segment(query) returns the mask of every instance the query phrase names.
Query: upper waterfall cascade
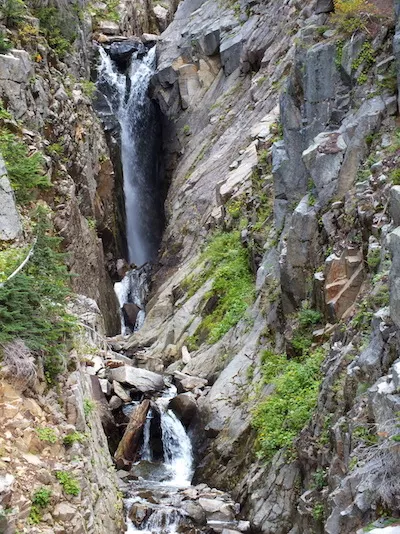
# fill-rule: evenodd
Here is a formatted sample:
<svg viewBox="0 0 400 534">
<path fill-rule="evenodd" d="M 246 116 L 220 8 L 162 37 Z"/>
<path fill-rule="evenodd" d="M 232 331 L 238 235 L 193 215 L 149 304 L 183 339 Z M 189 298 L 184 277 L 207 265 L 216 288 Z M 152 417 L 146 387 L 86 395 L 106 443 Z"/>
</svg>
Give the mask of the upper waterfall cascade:
<svg viewBox="0 0 400 534">
<path fill-rule="evenodd" d="M 161 235 L 161 195 L 159 189 L 160 172 L 158 158 L 157 132 L 159 127 L 154 106 L 147 94 L 150 81 L 155 69 L 155 48 L 150 49 L 146 55 L 140 59 L 137 52 L 133 57 L 127 72 L 123 73 L 118 70 L 118 66 L 101 46 L 99 50 L 100 58 L 97 86 L 105 99 L 110 109 L 117 119 L 120 127 L 120 142 L 125 203 L 126 231 L 129 262 L 140 266 L 155 259 Z"/>
</svg>

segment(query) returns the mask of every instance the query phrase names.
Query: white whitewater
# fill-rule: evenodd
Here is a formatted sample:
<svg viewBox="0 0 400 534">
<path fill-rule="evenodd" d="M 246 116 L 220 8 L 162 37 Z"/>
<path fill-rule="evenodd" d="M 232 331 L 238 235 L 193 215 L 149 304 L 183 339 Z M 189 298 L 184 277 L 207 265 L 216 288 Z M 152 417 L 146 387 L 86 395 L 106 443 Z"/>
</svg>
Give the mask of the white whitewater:
<svg viewBox="0 0 400 534">
<path fill-rule="evenodd" d="M 106 82 L 112 91 L 112 97 L 107 99 L 120 125 L 121 133 L 121 154 L 124 184 L 127 241 L 129 256 L 129 262 L 140 266 L 153 259 L 157 251 L 154 248 L 154 237 L 146 224 L 150 217 L 155 200 L 152 185 L 154 178 L 152 168 L 153 164 L 151 150 L 144 128 L 151 112 L 150 107 L 150 102 L 147 95 L 149 84 L 155 68 L 155 48 L 151 49 L 142 60 L 133 55 L 128 74 L 120 73 L 114 63 L 104 49 L 100 46 L 99 51 L 101 60 L 98 69 L 98 80 L 102 83 Z"/>
<path fill-rule="evenodd" d="M 152 409 L 150 409 L 147 415 L 146 420 L 144 427 L 143 434 L 143 443 L 141 453 L 141 460 L 152 462 L 152 453 L 150 439 L 150 434 L 152 415 Z"/>
</svg>

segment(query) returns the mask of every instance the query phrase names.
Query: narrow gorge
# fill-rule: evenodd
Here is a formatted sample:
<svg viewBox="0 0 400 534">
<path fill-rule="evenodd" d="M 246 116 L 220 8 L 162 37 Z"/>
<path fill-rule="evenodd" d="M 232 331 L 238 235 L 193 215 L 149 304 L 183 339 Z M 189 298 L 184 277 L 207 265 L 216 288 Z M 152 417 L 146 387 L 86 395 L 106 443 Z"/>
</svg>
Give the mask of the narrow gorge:
<svg viewBox="0 0 400 534">
<path fill-rule="evenodd" d="M 0 469 L 0 534 L 120 534 L 124 533 L 183 534 L 400 534 L 400 354 L 400 122 L 400 3 L 385 0 L 123 0 L 0 0 Z"/>
</svg>

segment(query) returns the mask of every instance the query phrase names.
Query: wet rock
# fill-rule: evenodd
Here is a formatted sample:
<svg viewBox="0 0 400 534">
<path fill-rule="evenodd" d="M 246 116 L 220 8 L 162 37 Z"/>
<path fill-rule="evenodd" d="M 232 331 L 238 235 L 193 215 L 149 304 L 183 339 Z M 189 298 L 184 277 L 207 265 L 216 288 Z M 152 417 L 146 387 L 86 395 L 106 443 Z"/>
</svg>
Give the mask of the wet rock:
<svg viewBox="0 0 400 534">
<path fill-rule="evenodd" d="M 20 220 L 16 206 L 14 193 L 8 178 L 4 161 L 0 154 L 0 241 L 7 241 L 14 240 L 20 233 L 22 229 Z"/>
<path fill-rule="evenodd" d="M 187 515 L 198 525 L 205 525 L 207 522 L 207 518 L 206 513 L 202 506 L 196 502 L 190 501 L 184 501 L 181 506 Z"/>
<path fill-rule="evenodd" d="M 112 60 L 118 64 L 124 67 L 127 65 L 133 53 L 140 51 L 144 53 L 145 49 L 142 42 L 138 39 L 136 40 L 132 40 L 120 42 L 113 42 L 110 47 L 108 52 Z"/>
<path fill-rule="evenodd" d="M 189 426 L 193 418 L 196 416 L 198 408 L 194 395 L 191 393 L 184 393 L 179 395 L 172 399 L 169 405 L 169 408 L 172 409 L 186 427 Z"/>
<path fill-rule="evenodd" d="M 134 410 L 133 410 L 127 427 L 123 437 L 118 446 L 118 448 L 114 456 L 116 463 L 118 469 L 124 469 L 129 470 L 136 458 L 140 443 L 147 414 L 150 407 L 150 401 L 146 399 Z"/>
<path fill-rule="evenodd" d="M 222 500 L 216 499 L 212 499 L 200 498 L 198 502 L 205 512 L 207 516 L 207 521 L 232 521 L 234 518 L 234 512 L 231 505 Z"/>
<path fill-rule="evenodd" d="M 164 381 L 162 376 L 153 372 L 142 369 L 131 367 L 125 365 L 111 370 L 112 379 L 119 383 L 128 384 L 143 392 L 162 391 L 165 386 Z"/>
<path fill-rule="evenodd" d="M 135 526 L 138 528 L 142 525 L 143 522 L 149 518 L 153 511 L 153 510 L 149 508 L 146 504 L 138 503 L 133 503 L 129 512 L 129 517 Z"/>
<path fill-rule="evenodd" d="M 135 326 L 137 317 L 140 311 L 140 308 L 134 303 L 125 303 L 122 308 L 126 322 L 133 327 Z"/>
</svg>

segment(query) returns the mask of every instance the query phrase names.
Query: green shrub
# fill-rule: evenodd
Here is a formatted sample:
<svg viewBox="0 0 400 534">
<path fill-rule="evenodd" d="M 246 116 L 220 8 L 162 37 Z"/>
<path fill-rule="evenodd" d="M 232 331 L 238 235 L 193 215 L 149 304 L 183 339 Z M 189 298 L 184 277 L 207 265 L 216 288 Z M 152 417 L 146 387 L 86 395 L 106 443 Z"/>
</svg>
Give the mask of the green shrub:
<svg viewBox="0 0 400 534">
<path fill-rule="evenodd" d="M 41 508 L 45 508 L 49 504 L 52 493 L 51 489 L 44 487 L 42 487 L 35 491 L 33 495 L 32 502 L 35 506 L 37 506 Z"/>
<path fill-rule="evenodd" d="M 49 427 L 43 427 L 45 428 L 40 428 L 36 430 L 40 440 L 43 441 L 48 442 L 53 444 L 57 442 L 57 436 L 54 429 Z"/>
<path fill-rule="evenodd" d="M 50 46 L 61 60 L 65 58 L 65 56 L 71 52 L 72 45 L 76 39 L 76 30 L 78 19 L 78 17 L 76 13 L 66 10 L 60 11 L 55 7 L 52 6 L 48 7 L 41 7 L 35 11 L 35 15 L 39 18 L 40 24 L 40 29 L 45 36 Z"/>
<path fill-rule="evenodd" d="M 186 124 L 183 128 L 183 134 L 186 136 L 190 136 L 191 134 L 190 126 Z"/>
<path fill-rule="evenodd" d="M 17 201 L 22 204 L 32 200 L 34 192 L 36 188 L 47 188 L 51 185 L 48 179 L 44 174 L 43 169 L 43 157 L 39 152 L 29 155 L 29 149 L 17 136 L 4 130 L 0 130 L 0 152 L 4 158 L 9 178 L 15 192 Z"/>
<path fill-rule="evenodd" d="M 83 433 L 76 431 L 74 431 L 64 436 L 63 441 L 64 445 L 69 446 L 76 442 L 81 443 L 85 441 L 86 437 Z"/>
<path fill-rule="evenodd" d="M 376 9 L 374 5 L 366 0 L 334 0 L 335 12 L 331 17 L 332 20 L 344 34 L 349 35 L 357 31 L 367 31 L 367 24 L 372 16 L 376 15 Z"/>
<path fill-rule="evenodd" d="M 280 449 L 291 445 L 294 439 L 308 421 L 316 405 L 321 378 L 320 367 L 325 354 L 322 350 L 317 350 L 301 362 L 293 360 L 286 360 L 284 356 L 279 356 L 274 364 L 268 368 L 268 381 L 275 386 L 274 392 L 258 405 L 254 411 L 252 423 L 257 432 L 257 445 L 259 458 L 269 459 Z M 263 361 L 262 369 L 266 368 L 267 361 Z M 270 371 L 274 366 L 276 376 Z"/>
<path fill-rule="evenodd" d="M 22 21 L 26 13 L 26 8 L 25 3 L 21 0 L 1 0 L 0 5 L 0 11 L 3 18 L 4 16 L 6 26 L 12 28 L 18 26 Z"/>
<path fill-rule="evenodd" d="M 75 477 L 64 471 L 56 471 L 55 475 L 57 479 L 63 487 L 63 490 L 66 495 L 71 495 L 75 496 L 79 495 L 80 491 L 80 486 L 78 482 Z"/>
<path fill-rule="evenodd" d="M 400 168 L 396 168 L 391 171 L 390 172 L 389 176 L 391 180 L 393 185 L 400 185 Z"/>
<path fill-rule="evenodd" d="M 299 313 L 299 324 L 303 327 L 315 326 L 317 324 L 322 320 L 322 314 L 318 311 L 310 309 L 302 309 Z"/>
<path fill-rule="evenodd" d="M 66 351 L 66 344 L 76 324 L 75 318 L 65 312 L 65 302 L 70 293 L 68 285 L 69 276 L 65 262 L 65 254 L 59 252 L 60 238 L 53 236 L 53 230 L 51 224 L 47 218 L 47 212 L 43 206 L 38 206 L 31 215 L 31 219 L 36 226 L 35 230 L 37 239 L 33 255 L 25 267 L 20 273 L 0 287 L 0 343 L 5 343 L 16 338 L 22 338 L 30 349 L 43 355 L 46 377 L 50 383 L 58 373 L 63 370 L 63 355 Z"/>
<path fill-rule="evenodd" d="M 92 99 L 96 91 L 96 87 L 95 83 L 89 80 L 81 80 L 80 84 L 82 88 L 83 93 L 89 98 Z"/>
<path fill-rule="evenodd" d="M 194 282 L 194 287 L 198 289 L 207 279 L 213 278 L 212 290 L 204 297 L 208 299 L 215 298 L 215 305 L 211 311 L 206 313 L 194 336 L 213 344 L 217 341 L 234 326 L 244 315 L 246 310 L 254 298 L 254 281 L 250 268 L 248 250 L 241 245 L 239 230 L 228 233 L 218 233 L 213 236 L 201 257 L 205 262 L 201 277 Z"/>
<path fill-rule="evenodd" d="M 4 35 L 3 32 L 0 32 L 0 54 L 4 54 L 8 52 L 12 47 L 12 45 L 9 41 Z"/>
<path fill-rule="evenodd" d="M 83 407 L 85 416 L 88 417 L 94 410 L 96 406 L 96 404 L 93 400 L 89 399 L 84 399 Z"/>
<path fill-rule="evenodd" d="M 314 520 L 319 521 L 319 522 L 323 521 L 325 512 L 324 511 L 324 506 L 322 503 L 318 503 L 314 505 L 312 513 Z"/>
</svg>

